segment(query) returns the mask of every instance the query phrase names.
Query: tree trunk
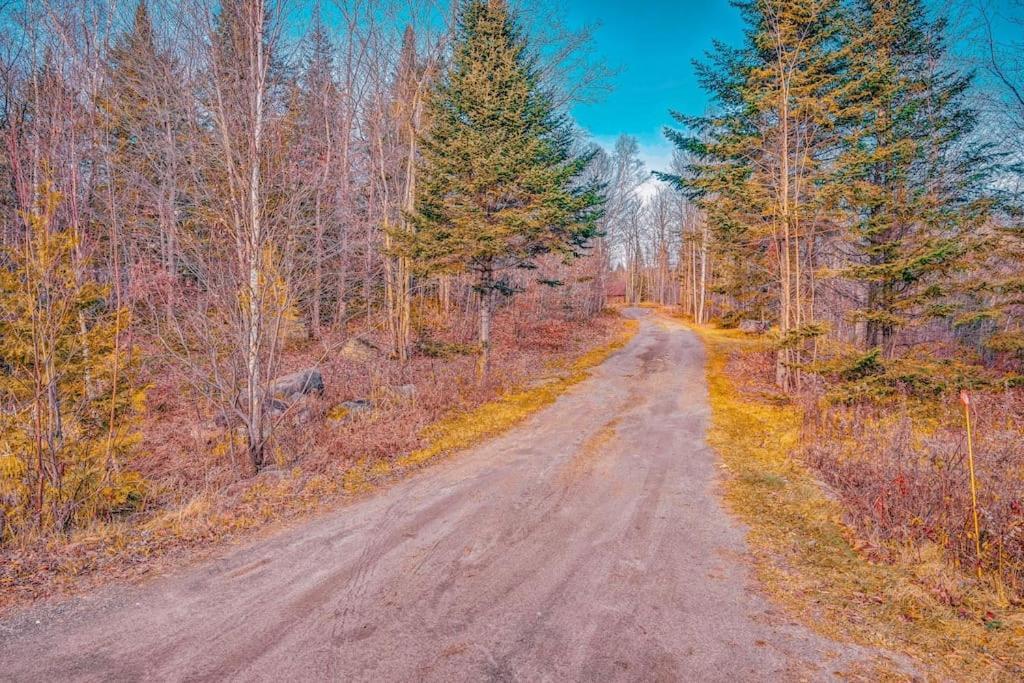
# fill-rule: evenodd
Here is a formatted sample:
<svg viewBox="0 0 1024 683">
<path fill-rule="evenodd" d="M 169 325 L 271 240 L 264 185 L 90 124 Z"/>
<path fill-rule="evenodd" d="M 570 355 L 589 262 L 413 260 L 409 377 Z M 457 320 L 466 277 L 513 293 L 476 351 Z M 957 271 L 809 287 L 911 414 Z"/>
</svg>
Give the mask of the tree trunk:
<svg viewBox="0 0 1024 683">
<path fill-rule="evenodd" d="M 493 296 L 493 276 L 488 272 L 482 280 L 478 296 L 480 313 L 480 321 L 479 338 L 480 354 L 478 372 L 481 381 L 489 376 L 491 363 L 491 331 Z"/>
<path fill-rule="evenodd" d="M 438 302 L 445 321 L 449 318 L 451 303 L 451 276 L 443 275 L 438 277 Z"/>
<path fill-rule="evenodd" d="M 321 336 L 322 313 L 321 309 L 323 293 L 323 268 L 324 236 L 322 220 L 322 192 L 319 187 L 316 192 L 315 207 L 315 219 L 314 252 L 312 299 L 310 310 L 310 324 L 308 335 L 311 340 L 318 340 Z"/>
<path fill-rule="evenodd" d="M 700 268 L 699 291 L 696 318 L 698 324 L 704 324 L 706 321 L 706 295 L 708 271 L 709 235 L 709 228 L 705 220 L 702 232 L 700 252 Z"/>
<path fill-rule="evenodd" d="M 492 306 L 494 298 L 494 290 L 488 285 L 485 290 L 480 292 L 480 356 L 479 375 L 481 380 L 485 379 L 490 373 L 490 314 L 492 314 Z"/>
</svg>

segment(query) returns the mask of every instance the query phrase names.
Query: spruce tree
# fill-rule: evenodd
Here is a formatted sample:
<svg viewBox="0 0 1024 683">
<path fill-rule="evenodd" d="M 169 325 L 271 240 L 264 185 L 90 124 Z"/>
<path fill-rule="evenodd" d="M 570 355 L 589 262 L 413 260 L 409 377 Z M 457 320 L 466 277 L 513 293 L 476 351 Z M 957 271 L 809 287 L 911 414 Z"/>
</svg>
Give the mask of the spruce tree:
<svg viewBox="0 0 1024 683">
<path fill-rule="evenodd" d="M 845 135 L 832 184 L 832 199 L 840 213 L 848 264 L 836 270 L 839 278 L 855 284 L 853 319 L 861 323 L 860 344 L 864 350 L 894 356 L 899 331 L 937 316 L 950 316 L 955 274 L 993 207 L 983 191 L 993 169 L 992 149 L 972 138 L 978 117 L 967 102 L 972 78 L 946 67 L 945 21 L 931 21 L 922 0 L 857 0 L 849 16 L 851 55 L 847 78 Z"/>
<path fill-rule="evenodd" d="M 118 38 L 109 53 L 106 63 L 106 86 L 99 91 L 98 104 L 108 149 L 103 186 L 97 194 L 105 211 L 104 219 L 113 235 L 123 225 L 136 243 L 144 247 L 144 255 L 158 260 L 167 272 L 176 273 L 179 267 L 178 208 L 184 201 L 181 146 L 187 127 L 182 106 L 184 99 L 179 65 L 169 53 L 159 48 L 146 1 L 141 0 L 136 8 L 131 28 Z"/>
<path fill-rule="evenodd" d="M 516 290 L 508 276 L 513 269 L 531 269 L 540 255 L 554 253 L 570 258 L 580 253 L 595 234 L 601 203 L 599 188 L 581 181 L 591 157 L 573 155 L 573 133 L 567 118 L 557 111 L 539 80 L 538 66 L 530 55 L 524 34 L 504 0 L 464 0 L 458 10 L 458 24 L 450 64 L 428 101 L 427 112 L 430 128 L 422 142 L 422 157 L 413 216 L 414 232 L 405 239 L 407 252 L 419 271 L 437 273 L 472 273 L 479 298 L 481 374 L 488 372 L 491 340 L 491 317 L 496 292 L 511 296 Z"/>
<path fill-rule="evenodd" d="M 707 63 L 698 65 L 699 79 L 715 100 L 716 110 L 705 116 L 674 115 L 688 130 L 667 132 L 671 140 L 694 160 L 685 176 L 662 174 L 699 198 L 715 233 L 718 260 L 726 269 L 725 284 L 740 309 L 736 315 L 763 315 L 768 306 L 779 322 L 778 383 L 784 389 L 799 388 L 800 368 L 807 362 L 809 340 L 822 334 L 814 308 L 817 232 L 821 222 L 820 199 L 826 175 L 824 163 L 833 145 L 835 121 L 839 115 L 841 83 L 836 77 L 844 60 L 838 21 L 840 6 L 837 0 L 755 0 L 736 3 L 748 26 L 744 45 L 736 50 L 717 43 Z"/>
</svg>

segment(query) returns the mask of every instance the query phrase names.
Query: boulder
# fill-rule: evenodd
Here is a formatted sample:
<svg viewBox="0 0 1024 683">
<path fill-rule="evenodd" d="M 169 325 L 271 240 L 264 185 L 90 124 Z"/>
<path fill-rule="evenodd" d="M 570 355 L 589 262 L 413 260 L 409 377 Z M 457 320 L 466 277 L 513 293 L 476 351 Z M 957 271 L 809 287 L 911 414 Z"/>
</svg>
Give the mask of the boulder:
<svg viewBox="0 0 1024 683">
<path fill-rule="evenodd" d="M 287 375 L 274 380 L 269 386 L 263 400 L 265 415 L 271 419 L 275 419 L 284 415 L 295 405 L 312 395 L 322 396 L 325 389 L 322 373 L 316 367 Z M 215 416 L 214 423 L 217 427 L 225 429 L 243 422 L 245 418 L 233 409 L 224 409 Z M 307 405 L 299 406 L 300 411 L 305 411 L 305 417 L 300 419 L 311 420 L 314 413 Z M 244 405 L 243 395 L 239 394 L 236 405 Z"/>
<path fill-rule="evenodd" d="M 307 395 L 315 393 L 322 396 L 325 388 L 322 373 L 317 368 L 311 368 L 284 376 L 273 381 L 270 386 L 268 394 L 272 397 L 282 397 L 289 403 Z"/>
<path fill-rule="evenodd" d="M 769 322 L 765 321 L 751 320 L 742 320 L 737 328 L 742 332 L 750 334 L 763 334 L 769 331 L 771 326 Z"/>
<path fill-rule="evenodd" d="M 276 399 L 269 399 L 264 405 L 265 414 L 271 418 L 277 418 L 283 415 L 288 411 L 290 406 L 287 402 Z"/>
<path fill-rule="evenodd" d="M 352 337 L 343 346 L 340 353 L 346 359 L 358 362 L 367 362 L 381 357 L 384 355 L 380 347 L 368 340 L 358 337 Z"/>
</svg>

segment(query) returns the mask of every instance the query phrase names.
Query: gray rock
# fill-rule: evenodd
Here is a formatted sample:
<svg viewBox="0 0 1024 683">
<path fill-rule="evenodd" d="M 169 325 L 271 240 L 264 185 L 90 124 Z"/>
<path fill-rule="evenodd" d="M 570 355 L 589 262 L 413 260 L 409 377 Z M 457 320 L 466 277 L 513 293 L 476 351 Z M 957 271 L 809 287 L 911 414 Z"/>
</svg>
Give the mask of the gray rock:
<svg viewBox="0 0 1024 683">
<path fill-rule="evenodd" d="M 740 322 L 738 329 L 742 332 L 750 334 L 763 334 L 769 331 L 771 326 L 769 322 L 765 321 L 749 320 L 744 320 Z"/>
<path fill-rule="evenodd" d="M 270 386 L 268 392 L 271 397 L 281 397 L 290 404 L 302 396 L 314 394 L 323 395 L 325 387 L 321 371 L 315 368 L 311 368 L 284 376 L 273 381 Z"/>
<path fill-rule="evenodd" d="M 285 414 L 289 408 L 289 403 L 276 399 L 270 399 L 265 403 L 264 407 L 267 417 L 272 418 L 276 418 Z"/>
<path fill-rule="evenodd" d="M 340 352 L 343 357 L 349 360 L 360 362 L 365 362 L 379 358 L 384 355 L 382 350 L 375 343 L 359 337 L 353 337 L 345 343 Z"/>
<path fill-rule="evenodd" d="M 322 373 L 317 368 L 310 368 L 278 378 L 269 385 L 263 400 L 265 415 L 272 419 L 277 418 L 287 413 L 292 406 L 312 395 L 322 396 L 325 389 Z M 218 427 L 225 429 L 244 421 L 244 417 L 238 413 L 236 408 L 228 408 L 219 412 L 214 419 L 214 424 Z M 243 394 L 237 398 L 236 406 L 245 405 Z M 310 411 L 310 417 L 314 414 Z"/>
</svg>

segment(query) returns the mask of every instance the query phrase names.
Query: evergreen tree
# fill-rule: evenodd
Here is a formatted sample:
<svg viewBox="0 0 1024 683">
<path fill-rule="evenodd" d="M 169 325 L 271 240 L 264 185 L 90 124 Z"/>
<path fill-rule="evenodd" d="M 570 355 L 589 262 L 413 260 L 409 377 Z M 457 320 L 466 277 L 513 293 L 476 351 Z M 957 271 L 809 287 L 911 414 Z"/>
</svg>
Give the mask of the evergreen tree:
<svg viewBox="0 0 1024 683">
<path fill-rule="evenodd" d="M 697 64 L 701 82 L 715 98 L 718 110 L 701 117 L 674 115 L 688 130 L 667 132 L 672 141 L 695 159 L 684 176 L 661 174 L 699 199 L 714 230 L 719 262 L 725 269 L 724 287 L 750 315 L 763 315 L 766 304 L 771 306 L 779 322 L 780 342 L 777 367 L 777 384 L 786 389 L 798 387 L 800 367 L 806 362 L 805 344 L 822 333 L 813 308 L 816 232 L 821 222 L 820 198 L 842 90 L 838 75 L 845 57 L 839 37 L 839 4 L 837 0 L 755 0 L 737 3 L 749 28 L 744 45 L 738 50 L 717 43 L 707 64 Z"/>
<path fill-rule="evenodd" d="M 336 186 L 332 172 L 337 160 L 337 133 L 332 124 L 338 112 L 341 93 L 335 75 L 335 47 L 330 40 L 318 7 L 314 14 L 312 27 L 304 40 L 302 72 L 295 86 L 290 133 L 294 140 L 294 150 L 303 170 L 296 178 L 295 194 L 306 193 L 311 195 L 306 205 L 308 222 L 312 233 L 308 242 L 299 246 L 306 251 L 303 256 L 311 275 L 308 282 L 302 283 L 299 294 L 308 324 L 308 334 L 311 339 L 320 338 L 326 287 L 324 266 L 330 227 L 338 223 L 331 196 Z"/>
<path fill-rule="evenodd" d="M 495 292 L 511 295 L 515 291 L 507 275 L 511 269 L 534 268 L 536 257 L 553 252 L 569 258 L 579 254 L 595 234 L 601 198 L 597 187 L 580 182 L 590 158 L 573 156 L 573 132 L 566 117 L 555 110 L 550 96 L 539 85 L 537 67 L 528 52 L 526 39 L 504 0 L 464 0 L 459 8 L 452 61 L 426 106 L 431 128 L 422 143 L 422 167 L 419 174 L 413 232 L 405 241 L 410 257 L 421 271 L 448 273 L 471 272 L 480 303 L 481 372 L 486 374 L 490 353 L 490 326 Z"/>
<path fill-rule="evenodd" d="M 861 347 L 892 357 L 900 330 L 939 315 L 949 315 L 955 272 L 989 216 L 992 205 L 984 193 L 993 165 L 992 149 L 972 138 L 978 117 L 966 102 L 972 79 L 946 68 L 945 21 L 930 21 L 922 0 L 858 0 L 851 9 L 849 25 L 851 50 L 844 140 L 831 187 L 844 229 L 847 264 L 835 274 L 856 285 L 854 319 L 862 324 Z"/>
<path fill-rule="evenodd" d="M 108 151 L 104 186 L 98 193 L 105 211 L 104 219 L 113 235 L 123 225 L 135 244 L 143 246 L 145 255 L 157 259 L 167 272 L 176 272 L 179 258 L 177 209 L 182 202 L 180 145 L 186 133 L 185 115 L 181 110 L 182 94 L 178 64 L 168 53 L 159 49 L 146 1 L 141 0 L 136 8 L 132 28 L 119 38 L 111 49 L 106 62 L 107 80 L 105 88 L 100 91 L 98 106 L 107 137 Z"/>
</svg>

